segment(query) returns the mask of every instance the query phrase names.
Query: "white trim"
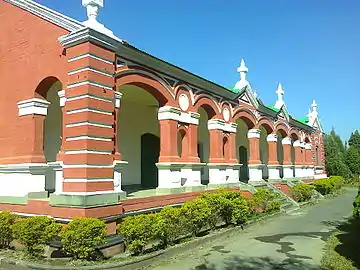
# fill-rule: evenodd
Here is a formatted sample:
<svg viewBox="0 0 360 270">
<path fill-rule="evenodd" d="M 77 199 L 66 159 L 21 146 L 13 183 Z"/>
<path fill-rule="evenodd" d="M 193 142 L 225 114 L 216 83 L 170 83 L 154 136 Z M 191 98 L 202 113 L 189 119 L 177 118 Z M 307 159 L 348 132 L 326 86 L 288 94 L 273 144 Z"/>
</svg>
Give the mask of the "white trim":
<svg viewBox="0 0 360 270">
<path fill-rule="evenodd" d="M 67 99 L 68 102 L 77 100 L 89 98 L 89 99 L 93 99 L 101 101 L 109 102 L 113 102 L 113 100 L 95 96 L 88 94 L 85 94 L 77 96 L 69 97 Z"/>
<path fill-rule="evenodd" d="M 310 143 L 305 143 L 305 149 L 307 150 L 311 150 L 312 148 L 312 144 Z"/>
<path fill-rule="evenodd" d="M 208 130 L 220 130 L 232 133 L 236 133 L 237 131 L 237 124 L 235 123 L 224 123 L 226 122 L 222 119 L 210 119 L 212 120 L 208 120 Z"/>
<path fill-rule="evenodd" d="M 293 147 L 301 147 L 301 143 L 300 140 L 296 140 L 293 144 Z"/>
<path fill-rule="evenodd" d="M 68 150 L 64 152 L 64 153 L 68 155 L 81 154 L 96 154 L 111 155 L 112 153 L 112 151 L 104 151 L 88 150 Z"/>
<path fill-rule="evenodd" d="M 110 191 L 103 191 L 87 192 L 62 192 L 61 195 L 70 195 L 68 196 L 76 195 L 80 195 L 84 196 L 89 195 L 94 195 L 109 194 L 113 193 L 117 194 L 119 192 L 115 192 L 112 190 L 108 190 Z M 111 181 L 113 181 L 112 179 Z M 60 195 L 59 193 L 58 195 Z"/>
<path fill-rule="evenodd" d="M 112 64 L 114 63 L 108 60 L 104 60 L 106 59 L 101 58 L 89 53 L 86 54 L 77 56 L 72 58 L 68 60 L 68 62 L 72 62 L 78 60 L 88 57 L 104 62 L 108 64 L 114 65 Z"/>
<path fill-rule="evenodd" d="M 29 0 L 4 0 L 7 2 L 27 11 L 41 18 L 54 24 L 71 32 L 76 31 L 84 27 L 84 25 L 78 21 L 53 10 L 33 1 Z"/>
<path fill-rule="evenodd" d="M 89 81 L 82 81 L 84 82 L 80 82 L 68 85 L 67 88 L 68 89 L 69 89 L 80 86 L 85 85 L 90 85 L 104 89 L 111 90 L 113 90 L 113 88 L 103 85 L 93 82 Z"/>
<path fill-rule="evenodd" d="M 115 107 L 115 108 L 119 109 L 117 108 L 120 108 L 121 104 L 122 93 L 118 91 L 114 91 Z"/>
<path fill-rule="evenodd" d="M 248 139 L 253 138 L 257 138 L 259 139 L 261 135 L 261 131 L 258 129 L 251 129 L 249 130 L 247 135 Z"/>
<path fill-rule="evenodd" d="M 292 143 L 292 142 L 291 138 L 290 138 L 286 137 L 288 138 L 283 138 L 282 140 L 282 144 L 285 145 L 291 145 Z"/>
<path fill-rule="evenodd" d="M 80 179 L 72 178 L 71 178 L 64 179 L 64 182 L 75 183 L 80 182 L 78 183 L 82 182 L 80 183 L 89 182 L 112 182 L 115 180 L 111 179 L 94 179 L 78 178 Z"/>
<path fill-rule="evenodd" d="M 66 114 L 71 115 L 69 114 L 73 114 L 85 112 L 92 112 L 105 115 L 110 115 L 111 117 L 112 113 L 110 112 L 100 111 L 100 110 L 89 108 L 83 108 L 81 109 L 76 109 L 67 111 Z"/>
<path fill-rule="evenodd" d="M 107 76 L 112 78 L 114 76 L 110 74 L 108 74 L 108 73 L 97 70 L 90 67 L 85 67 L 77 70 L 75 70 L 68 72 L 68 75 L 72 75 L 85 71 L 90 71 L 103 75 Z"/>
<path fill-rule="evenodd" d="M 18 107 L 18 114 L 19 116 L 32 115 L 42 115 L 46 116 L 47 115 L 47 111 L 50 104 L 51 103 L 47 101 L 42 99 L 36 98 L 31 98 L 33 99 L 29 99 L 21 101 L 17 103 Z"/>
<path fill-rule="evenodd" d="M 66 141 L 71 141 L 84 140 L 88 140 L 105 141 L 112 141 L 112 138 L 107 138 L 95 137 L 84 135 L 80 136 L 68 137 L 67 136 Z"/>
<path fill-rule="evenodd" d="M 277 134 L 269 134 L 266 139 L 268 143 L 269 142 L 277 142 L 278 141 L 278 137 Z"/>
<path fill-rule="evenodd" d="M 114 167 L 113 163 L 112 165 L 97 165 L 81 164 L 70 164 L 72 165 L 66 164 L 68 165 L 63 165 L 63 168 L 112 168 Z"/>
<path fill-rule="evenodd" d="M 199 114 L 195 112 L 188 112 L 190 113 L 183 112 L 178 108 L 173 107 L 169 106 L 164 106 L 158 109 L 158 119 L 159 121 L 164 120 L 174 120 L 183 123 L 185 123 L 197 125 L 199 124 Z"/>
<path fill-rule="evenodd" d="M 104 124 L 92 123 L 88 121 L 83 121 L 85 122 L 75 123 L 67 124 L 66 127 L 68 128 L 82 126 L 86 126 L 86 125 L 99 127 L 110 128 L 110 129 L 114 127 L 111 125 Z"/>
<path fill-rule="evenodd" d="M 58 91 L 58 95 L 60 100 L 60 107 L 64 107 L 66 102 L 65 90 L 60 90 L 62 91 Z"/>
</svg>

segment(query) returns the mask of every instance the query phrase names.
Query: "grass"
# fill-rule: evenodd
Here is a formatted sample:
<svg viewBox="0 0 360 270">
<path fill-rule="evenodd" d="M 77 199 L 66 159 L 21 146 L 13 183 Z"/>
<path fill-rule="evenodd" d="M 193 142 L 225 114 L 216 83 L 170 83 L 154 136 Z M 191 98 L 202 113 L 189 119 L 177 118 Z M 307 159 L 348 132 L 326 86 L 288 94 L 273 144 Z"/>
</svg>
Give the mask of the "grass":
<svg viewBox="0 0 360 270">
<path fill-rule="evenodd" d="M 359 254 L 360 248 L 360 221 L 356 219 L 350 219 L 349 221 L 338 226 L 338 230 L 328 239 L 326 244 L 324 250 L 323 256 L 321 261 L 322 269 L 327 270 L 353 270 L 360 269 L 360 258 Z"/>
</svg>

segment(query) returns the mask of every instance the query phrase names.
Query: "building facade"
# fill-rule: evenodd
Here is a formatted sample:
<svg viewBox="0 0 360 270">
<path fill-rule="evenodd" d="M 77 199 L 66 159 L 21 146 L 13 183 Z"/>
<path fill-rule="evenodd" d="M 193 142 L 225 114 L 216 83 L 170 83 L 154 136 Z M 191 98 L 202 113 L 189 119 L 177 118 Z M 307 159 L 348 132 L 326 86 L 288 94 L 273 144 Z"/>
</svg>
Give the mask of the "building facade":
<svg viewBox="0 0 360 270">
<path fill-rule="evenodd" d="M 141 190 L 154 190 L 153 196 L 169 194 L 184 194 L 222 187 L 238 187 L 264 181 L 279 181 L 283 179 L 311 179 L 325 177 L 323 135 L 316 102 L 314 100 L 306 117 L 298 119 L 290 115 L 283 99 L 284 91 L 280 83 L 276 92 L 278 98 L 272 107 L 264 105 L 247 80 L 248 69 L 243 59 L 237 71 L 241 74 L 239 81 L 230 88 L 223 87 L 148 54 L 120 39 L 98 21 L 98 11 L 104 4 L 102 0 L 82 0 L 89 19 L 82 23 L 29 0 L 0 0 L 0 31 L 5 38 L 0 39 L 0 79 L 3 93 L 0 97 L 0 209 L 25 214 L 43 214 L 66 220 L 76 216 L 107 217 L 115 216 L 122 212 L 122 203 L 129 195 Z"/>
</svg>

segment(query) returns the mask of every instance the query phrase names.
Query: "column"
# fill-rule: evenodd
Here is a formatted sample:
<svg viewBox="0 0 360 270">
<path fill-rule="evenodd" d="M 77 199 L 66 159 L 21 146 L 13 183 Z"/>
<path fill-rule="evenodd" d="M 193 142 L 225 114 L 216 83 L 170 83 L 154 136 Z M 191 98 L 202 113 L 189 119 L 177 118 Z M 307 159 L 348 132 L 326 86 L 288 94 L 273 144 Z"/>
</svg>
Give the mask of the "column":
<svg viewBox="0 0 360 270">
<path fill-rule="evenodd" d="M 305 148 L 306 144 L 305 142 L 301 142 L 301 156 L 302 172 L 302 177 L 307 178 L 308 168 L 306 153 L 306 149 Z"/>
<path fill-rule="evenodd" d="M 307 177 L 312 178 L 314 178 L 314 167 L 312 159 L 312 145 L 311 143 L 307 143 L 305 144 L 306 162 L 308 167 L 307 170 Z"/>
<path fill-rule="evenodd" d="M 295 177 L 303 177 L 302 162 L 302 155 L 301 144 L 300 140 L 296 140 L 293 144 L 293 145 L 295 152 Z"/>
<path fill-rule="evenodd" d="M 269 180 L 275 180 L 280 179 L 280 168 L 277 155 L 277 141 L 278 139 L 277 134 L 273 133 L 275 134 L 270 134 L 267 136 L 268 148 L 268 164 Z"/>
<path fill-rule="evenodd" d="M 282 139 L 282 143 L 284 156 L 283 167 L 283 171 L 284 177 L 282 178 L 287 179 L 292 178 L 294 177 L 293 170 L 293 166 L 291 161 L 291 157 L 292 141 L 290 137 L 287 137 Z"/>
<path fill-rule="evenodd" d="M 49 204 L 57 206 L 84 209 L 83 213 L 91 212 L 93 207 L 102 208 L 103 216 L 113 215 L 122 210 L 119 201 L 119 193 L 115 191 L 114 180 L 114 145 L 115 135 L 114 128 L 115 96 L 114 92 L 115 86 L 114 80 L 115 66 L 115 53 L 101 46 L 88 42 L 92 33 L 85 31 L 77 34 L 76 43 L 71 35 L 64 37 L 61 41 L 66 50 L 66 56 L 68 60 L 68 79 L 66 91 L 66 102 L 63 109 L 64 113 L 63 118 L 65 128 L 63 133 L 65 138 L 63 147 L 64 151 L 63 160 L 63 179 L 62 191 L 51 195 Z M 97 42 L 101 42 L 101 38 L 97 38 Z"/>
<path fill-rule="evenodd" d="M 249 149 L 249 159 L 248 163 L 249 173 L 249 182 L 263 181 L 262 180 L 262 170 L 264 166 L 261 162 L 260 157 L 260 130 L 258 129 L 251 129 L 248 131 Z"/>
</svg>

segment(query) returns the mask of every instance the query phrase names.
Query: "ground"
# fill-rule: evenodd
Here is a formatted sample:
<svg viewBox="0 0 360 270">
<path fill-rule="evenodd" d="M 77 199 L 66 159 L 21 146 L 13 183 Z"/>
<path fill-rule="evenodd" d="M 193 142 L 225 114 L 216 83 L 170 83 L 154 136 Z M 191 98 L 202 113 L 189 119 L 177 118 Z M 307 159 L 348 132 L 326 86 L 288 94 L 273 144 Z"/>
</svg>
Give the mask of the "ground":
<svg viewBox="0 0 360 270">
<path fill-rule="evenodd" d="M 303 270 L 314 269 L 319 269 L 321 259 L 324 245 L 326 240 L 333 232 L 340 221 L 346 221 L 352 212 L 352 202 L 356 194 L 356 190 L 352 189 L 340 196 L 332 199 L 327 199 L 322 201 L 317 205 L 305 207 L 300 210 L 289 215 L 285 215 L 271 219 L 236 232 L 229 236 L 221 238 L 200 246 L 192 250 L 187 250 L 175 257 L 163 261 L 148 267 L 146 269 L 163 270 L 161 269 L 184 270 L 229 270 L 252 269 L 299 269 Z"/>
</svg>

